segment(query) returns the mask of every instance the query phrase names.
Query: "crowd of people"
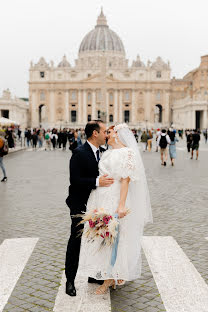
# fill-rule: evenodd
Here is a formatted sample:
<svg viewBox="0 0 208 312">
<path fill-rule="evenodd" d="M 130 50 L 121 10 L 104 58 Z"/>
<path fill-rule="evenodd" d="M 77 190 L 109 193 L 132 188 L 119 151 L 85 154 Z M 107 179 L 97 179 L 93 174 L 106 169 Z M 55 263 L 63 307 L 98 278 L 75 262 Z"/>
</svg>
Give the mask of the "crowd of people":
<svg viewBox="0 0 208 312">
<path fill-rule="evenodd" d="M 84 140 L 84 131 L 81 129 L 68 129 L 66 128 L 58 130 L 56 128 L 44 130 L 46 129 L 28 129 L 26 128 L 24 132 L 24 144 L 26 144 L 28 148 L 30 146 L 34 149 L 39 148 L 43 148 L 41 147 L 45 146 L 45 150 L 54 150 L 57 148 L 61 149 L 66 150 L 67 142 L 69 143 L 69 149 L 72 150 L 81 145 L 82 145 L 82 141 Z"/>
<path fill-rule="evenodd" d="M 76 148 L 82 145 L 85 141 L 85 136 L 84 129 L 68 129 L 70 128 L 58 129 L 55 128 L 51 129 L 33 128 L 35 129 L 27 128 L 22 131 L 20 127 L 16 128 L 7 127 L 7 128 L 0 129 L 0 166 L 4 175 L 1 182 L 7 181 L 6 171 L 3 162 L 3 158 L 8 152 L 8 150 L 14 148 L 18 142 L 23 146 L 30 147 L 35 150 L 38 148 L 43 148 L 47 151 L 58 149 L 66 150 L 67 148 L 72 151 Z M 153 141 L 154 137 L 156 141 L 155 153 L 160 150 L 161 160 L 161 165 L 166 166 L 168 158 L 168 150 L 171 164 L 174 167 L 176 156 L 176 144 L 180 139 L 182 140 L 185 133 L 186 140 L 187 152 L 191 154 L 191 159 L 194 159 L 194 154 L 196 151 L 196 160 L 198 160 L 199 154 L 199 143 L 201 138 L 201 134 L 204 136 L 205 143 L 207 143 L 208 135 L 208 129 L 204 129 L 201 133 L 199 130 L 192 130 L 188 129 L 184 130 L 176 130 L 172 128 L 167 129 L 153 129 L 149 130 L 131 129 L 137 142 L 141 142 L 143 152 L 152 151 Z M 177 137 L 178 133 L 179 140 Z"/>
<path fill-rule="evenodd" d="M 155 131 L 148 130 L 144 130 L 141 136 L 141 141 L 143 152 L 147 151 L 151 152 L 152 148 L 153 135 L 155 132 L 156 146 L 156 153 L 160 148 L 161 160 L 161 165 L 166 166 L 168 157 L 168 150 L 169 148 L 169 153 L 171 164 L 173 167 L 176 157 L 176 144 L 179 140 L 176 135 L 177 131 L 172 128 L 167 129 L 169 130 L 163 129 L 158 129 Z M 198 160 L 199 154 L 199 143 L 201 138 L 200 136 L 201 132 L 195 128 L 194 130 L 186 129 L 185 132 L 188 153 L 191 152 L 191 160 L 194 156 L 194 151 L 196 151 L 196 160 Z M 205 139 L 205 143 L 207 143 L 207 137 L 208 131 L 206 128 L 203 133 Z M 179 138 L 183 139 L 183 130 L 178 130 L 178 134 Z"/>
</svg>

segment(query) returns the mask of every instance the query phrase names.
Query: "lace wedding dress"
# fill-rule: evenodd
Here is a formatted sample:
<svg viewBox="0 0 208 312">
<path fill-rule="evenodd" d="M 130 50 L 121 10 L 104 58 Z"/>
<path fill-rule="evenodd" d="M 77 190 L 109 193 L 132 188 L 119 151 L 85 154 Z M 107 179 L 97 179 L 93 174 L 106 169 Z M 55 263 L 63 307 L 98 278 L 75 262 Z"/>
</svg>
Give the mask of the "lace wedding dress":
<svg viewBox="0 0 208 312">
<path fill-rule="evenodd" d="M 137 156 L 134 150 L 127 147 L 109 150 L 104 153 L 99 163 L 99 169 L 100 175 L 108 174 L 109 176 L 114 178 L 114 183 L 109 187 L 99 187 L 91 192 L 87 205 L 87 210 L 103 208 L 111 214 L 114 214 L 118 206 L 120 198 L 120 179 L 130 177 L 129 189 L 126 202 L 126 206 L 132 212 L 120 220 L 119 237 L 117 256 L 116 262 L 112 270 L 109 270 L 111 257 L 112 247 L 106 246 L 100 249 L 100 244 L 103 238 L 99 238 L 92 242 L 88 242 L 84 235 L 82 237 L 82 242 L 80 254 L 79 269 L 79 275 L 88 277 L 92 277 L 98 280 L 115 279 L 122 279 L 126 281 L 137 279 L 141 273 L 141 239 L 143 232 L 144 221 L 141 222 L 142 201 L 135 203 L 135 195 L 131 188 L 131 184 L 139 182 L 141 177 L 137 163 Z M 86 224 L 85 226 L 85 230 L 90 225 Z M 132 207 L 136 205 L 136 210 Z M 135 211 L 138 210 L 139 214 Z"/>
</svg>

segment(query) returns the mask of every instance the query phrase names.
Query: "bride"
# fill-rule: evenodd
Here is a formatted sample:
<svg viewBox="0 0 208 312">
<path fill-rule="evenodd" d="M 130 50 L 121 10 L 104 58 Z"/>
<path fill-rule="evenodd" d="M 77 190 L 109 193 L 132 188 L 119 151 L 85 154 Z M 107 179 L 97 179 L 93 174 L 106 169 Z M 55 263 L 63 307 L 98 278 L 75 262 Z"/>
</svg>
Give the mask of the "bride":
<svg viewBox="0 0 208 312">
<path fill-rule="evenodd" d="M 80 254 L 79 271 L 81 276 L 91 277 L 100 280 L 104 280 L 103 284 L 96 289 L 96 294 L 104 294 L 110 286 L 114 288 L 116 284 L 121 285 L 126 281 L 130 281 L 139 278 L 141 274 L 141 241 L 144 225 L 148 222 L 152 222 L 152 214 L 148 188 L 143 164 L 135 137 L 126 124 L 119 124 L 108 129 L 108 144 L 112 148 L 104 153 L 99 163 L 99 174 L 102 175 L 106 174 L 114 179 L 114 183 L 109 187 L 99 187 L 91 192 L 87 205 L 87 210 L 91 210 L 103 208 L 111 215 L 118 214 L 119 222 L 119 238 L 117 252 L 117 257 L 114 266 L 109 269 L 111 260 L 112 247 L 106 246 L 101 249 L 99 248 L 102 237 L 98 238 L 92 242 L 88 242 L 87 238 L 83 234 Z M 90 226 L 86 223 L 84 231 Z M 126 213 L 129 208 L 130 214 Z"/>
</svg>

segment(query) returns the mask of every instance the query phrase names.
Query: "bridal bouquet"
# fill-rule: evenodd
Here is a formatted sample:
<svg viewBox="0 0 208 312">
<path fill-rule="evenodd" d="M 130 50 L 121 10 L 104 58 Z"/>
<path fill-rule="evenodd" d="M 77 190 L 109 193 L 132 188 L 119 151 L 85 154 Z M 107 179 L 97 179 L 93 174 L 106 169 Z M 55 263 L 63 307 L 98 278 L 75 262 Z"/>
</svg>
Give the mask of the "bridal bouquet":
<svg viewBox="0 0 208 312">
<path fill-rule="evenodd" d="M 82 220 L 80 224 L 88 223 L 89 226 L 87 228 L 84 232 L 85 237 L 87 238 L 89 242 L 93 242 L 96 238 L 100 237 L 102 238 L 101 247 L 106 246 L 104 245 L 111 246 L 112 246 L 117 238 L 118 234 L 119 222 L 117 215 L 117 214 L 113 215 L 109 215 L 103 208 L 99 208 L 101 209 L 90 210 L 85 213 L 81 215 L 78 216 L 82 218 Z"/>
</svg>

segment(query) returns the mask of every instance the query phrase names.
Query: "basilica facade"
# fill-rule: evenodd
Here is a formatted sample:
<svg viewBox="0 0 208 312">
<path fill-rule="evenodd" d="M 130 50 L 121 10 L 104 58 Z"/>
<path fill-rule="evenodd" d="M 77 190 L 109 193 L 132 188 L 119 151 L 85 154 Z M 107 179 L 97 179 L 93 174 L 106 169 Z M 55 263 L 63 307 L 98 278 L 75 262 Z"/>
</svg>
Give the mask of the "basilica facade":
<svg viewBox="0 0 208 312">
<path fill-rule="evenodd" d="M 85 36 L 81 42 L 77 59 L 72 67 L 65 55 L 57 67 L 52 60 L 49 64 L 42 56 L 37 64 L 30 63 L 29 94 L 30 118 L 29 123 L 31 127 L 40 127 L 49 128 L 53 127 L 82 128 L 89 120 L 102 118 L 108 125 L 118 123 L 127 122 L 131 128 L 154 128 L 162 126 L 169 127 L 173 122 L 177 128 L 183 121 L 179 107 L 181 105 L 179 100 L 185 98 L 190 89 L 189 76 L 181 80 L 171 79 L 171 71 L 169 62 L 164 62 L 160 56 L 153 62 L 149 61 L 145 65 L 139 56 L 129 65 L 126 55 L 124 46 L 119 36 L 109 28 L 106 18 L 102 9 L 95 27 Z M 186 105 L 182 104 L 185 110 Z"/>
</svg>

